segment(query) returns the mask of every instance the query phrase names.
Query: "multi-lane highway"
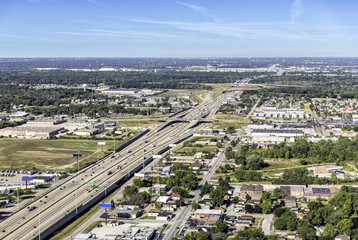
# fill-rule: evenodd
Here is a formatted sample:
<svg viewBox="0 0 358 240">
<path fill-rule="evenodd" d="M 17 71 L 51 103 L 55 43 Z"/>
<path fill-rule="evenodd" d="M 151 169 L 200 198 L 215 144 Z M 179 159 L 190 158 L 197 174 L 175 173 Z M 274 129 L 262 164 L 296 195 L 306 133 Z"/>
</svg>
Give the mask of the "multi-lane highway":
<svg viewBox="0 0 358 240">
<path fill-rule="evenodd" d="M 130 145 L 117 153 L 113 157 L 109 156 L 99 161 L 95 164 L 81 171 L 70 179 L 39 198 L 28 206 L 34 210 L 26 208 L 19 210 L 0 223 L 0 239 L 40 239 L 47 236 L 62 224 L 74 217 L 107 193 L 109 188 L 113 188 L 116 183 L 124 179 L 130 174 L 139 169 L 143 164 L 144 159 L 150 159 L 156 151 L 161 152 L 168 148 L 169 144 L 176 143 L 191 136 L 193 131 L 189 130 L 198 123 L 203 117 L 214 114 L 220 106 L 225 98 L 223 95 L 214 100 L 205 101 L 195 107 L 177 115 L 175 120 L 170 119 L 166 122 L 162 123 L 155 129 L 146 134 Z M 183 118 L 182 123 L 177 119 Z M 93 185 L 86 184 L 91 182 Z M 171 125 L 174 121 L 174 127 Z"/>
</svg>

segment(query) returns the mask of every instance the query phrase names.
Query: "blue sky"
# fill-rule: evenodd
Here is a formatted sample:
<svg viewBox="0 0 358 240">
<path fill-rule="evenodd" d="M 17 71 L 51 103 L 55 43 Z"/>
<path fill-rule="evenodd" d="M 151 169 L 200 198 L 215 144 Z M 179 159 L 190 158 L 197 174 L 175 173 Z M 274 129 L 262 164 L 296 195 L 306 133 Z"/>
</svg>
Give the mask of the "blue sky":
<svg viewBox="0 0 358 240">
<path fill-rule="evenodd" d="M 323 56 L 354 57 L 358 56 L 358 1 L 353 0 L 209 0 L 65 0 L 0 0 L 0 57 L 262 57 Z"/>
</svg>

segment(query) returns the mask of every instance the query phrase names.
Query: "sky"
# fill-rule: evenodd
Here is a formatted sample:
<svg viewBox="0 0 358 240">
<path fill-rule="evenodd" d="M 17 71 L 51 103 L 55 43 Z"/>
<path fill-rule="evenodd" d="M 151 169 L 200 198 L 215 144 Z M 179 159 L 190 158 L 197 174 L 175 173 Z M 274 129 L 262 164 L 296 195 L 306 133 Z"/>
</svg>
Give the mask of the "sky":
<svg viewBox="0 0 358 240">
<path fill-rule="evenodd" d="M 0 57 L 358 57 L 358 1 L 352 0 L 177 0 L 0 0 Z"/>
</svg>

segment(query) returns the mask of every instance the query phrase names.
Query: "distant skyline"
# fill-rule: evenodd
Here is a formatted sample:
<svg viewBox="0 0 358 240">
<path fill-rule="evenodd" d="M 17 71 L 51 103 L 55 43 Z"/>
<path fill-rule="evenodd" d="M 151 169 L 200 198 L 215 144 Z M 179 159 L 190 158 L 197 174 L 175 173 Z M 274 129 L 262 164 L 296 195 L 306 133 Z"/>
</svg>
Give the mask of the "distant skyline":
<svg viewBox="0 0 358 240">
<path fill-rule="evenodd" d="M 358 1 L 352 0 L 226 0 L 221 1 L 213 0 L 134 0 L 130 1 L 118 0 L 1 0 L 0 5 L 0 57 L 358 57 Z"/>
</svg>

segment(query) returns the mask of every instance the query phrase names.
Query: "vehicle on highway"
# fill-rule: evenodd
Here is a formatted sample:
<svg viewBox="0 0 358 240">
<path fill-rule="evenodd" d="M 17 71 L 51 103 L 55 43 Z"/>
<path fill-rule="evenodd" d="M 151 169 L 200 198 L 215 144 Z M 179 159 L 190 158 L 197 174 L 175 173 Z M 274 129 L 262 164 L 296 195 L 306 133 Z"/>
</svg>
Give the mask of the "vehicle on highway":
<svg viewBox="0 0 358 240">
<path fill-rule="evenodd" d="M 32 206 L 27 208 L 29 209 L 27 210 L 31 211 L 37 208 L 35 207 L 37 206 Z"/>
<path fill-rule="evenodd" d="M 128 150 L 127 153 L 131 153 L 132 151 L 133 150 Z"/>
<path fill-rule="evenodd" d="M 121 169 L 121 165 L 120 167 L 118 164 L 117 169 Z"/>
<path fill-rule="evenodd" d="M 112 173 L 112 171 L 107 171 L 107 175 L 113 174 Z"/>
</svg>

